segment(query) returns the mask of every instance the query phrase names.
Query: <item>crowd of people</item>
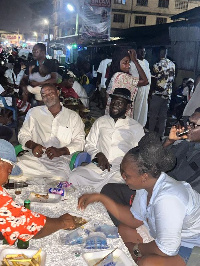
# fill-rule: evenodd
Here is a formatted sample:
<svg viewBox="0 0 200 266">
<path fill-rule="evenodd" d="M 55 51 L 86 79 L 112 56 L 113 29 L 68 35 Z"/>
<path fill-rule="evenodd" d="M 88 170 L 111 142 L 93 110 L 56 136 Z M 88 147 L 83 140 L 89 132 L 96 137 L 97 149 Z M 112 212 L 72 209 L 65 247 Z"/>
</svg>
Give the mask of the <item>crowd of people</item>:
<svg viewBox="0 0 200 266">
<path fill-rule="evenodd" d="M 33 47 L 33 60 L 27 64 L 26 69 L 22 69 L 22 64 L 16 63 L 1 76 L 2 95 L 9 102 L 10 94 L 15 96 L 21 104 L 18 113 L 23 112 L 24 121 L 19 131 L 18 140 L 26 152 L 16 159 L 14 147 L 8 142 L 10 136 L 4 132 L 10 127 L 0 126 L 0 230 L 4 238 L 12 245 L 18 238 L 25 241 L 32 237 L 41 238 L 63 228 L 74 228 L 74 218 L 68 214 L 52 219 L 26 209 L 13 201 L 3 186 L 8 182 L 9 174 L 14 179 L 40 184 L 44 176 L 47 182 L 52 182 L 55 177 L 60 181 L 69 181 L 76 187 L 91 186 L 96 193 L 83 195 L 79 199 L 78 208 L 83 209 L 93 202 L 103 203 L 133 258 L 139 266 L 174 265 L 185 266 L 192 252 L 193 246 L 200 246 L 200 214 L 199 210 L 200 198 L 200 145 L 200 110 L 198 99 L 199 82 L 189 78 L 184 79 L 182 85 L 173 91 L 173 84 L 175 77 L 175 64 L 167 58 L 167 49 L 160 46 L 160 58 L 151 71 L 148 62 L 145 58 L 145 48 L 140 46 L 135 50 L 130 47 L 117 47 L 115 51 L 101 61 L 97 70 L 97 77 L 95 85 L 90 71 L 89 62 L 84 62 L 82 70 L 73 65 L 70 71 L 66 70 L 58 84 L 58 67 L 54 59 L 46 59 L 46 46 L 40 42 Z M 86 121 L 79 115 L 89 108 L 91 94 L 99 97 L 98 106 L 106 112 L 94 121 L 86 135 L 84 128 Z M 71 170 L 70 163 L 73 153 L 86 151 L 91 157 L 91 162 Z M 179 123 L 171 128 L 169 136 L 165 136 L 165 129 L 170 100 L 170 107 L 178 122 L 183 118 L 184 126 Z M 7 84 L 12 84 L 13 92 L 9 91 Z M 148 134 L 146 127 L 149 112 Z M 13 218 L 18 225 L 13 226 Z M 149 101 L 150 85 L 152 90 Z M 73 106 L 79 106 L 78 110 Z M 10 103 L 12 105 L 13 96 Z"/>
</svg>

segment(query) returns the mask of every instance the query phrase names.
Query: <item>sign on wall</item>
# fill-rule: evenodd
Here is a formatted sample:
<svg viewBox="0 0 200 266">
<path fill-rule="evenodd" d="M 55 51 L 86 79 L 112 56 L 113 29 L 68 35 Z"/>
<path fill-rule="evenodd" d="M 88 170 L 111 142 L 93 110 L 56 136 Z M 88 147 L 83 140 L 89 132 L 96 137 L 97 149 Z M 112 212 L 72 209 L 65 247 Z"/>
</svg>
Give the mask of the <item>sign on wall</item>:
<svg viewBox="0 0 200 266">
<path fill-rule="evenodd" d="M 111 0 L 85 0 L 84 3 L 83 7 L 82 20 L 82 38 L 85 39 L 104 39 L 108 40 L 110 37 L 111 17 Z"/>
</svg>

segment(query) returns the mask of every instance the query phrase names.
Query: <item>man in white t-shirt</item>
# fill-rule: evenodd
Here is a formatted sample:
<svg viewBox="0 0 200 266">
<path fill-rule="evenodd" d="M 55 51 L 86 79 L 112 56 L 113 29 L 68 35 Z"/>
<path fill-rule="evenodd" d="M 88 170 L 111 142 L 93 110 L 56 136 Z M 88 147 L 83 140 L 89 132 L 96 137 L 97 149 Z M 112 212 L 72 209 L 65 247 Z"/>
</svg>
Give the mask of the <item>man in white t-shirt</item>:
<svg viewBox="0 0 200 266">
<path fill-rule="evenodd" d="M 134 105 L 134 119 L 140 123 L 143 127 L 145 126 L 147 121 L 148 105 L 148 98 L 151 82 L 151 74 L 148 61 L 145 58 L 146 52 L 144 47 L 141 46 L 137 48 L 137 58 L 140 65 L 144 71 L 147 77 L 149 83 L 148 85 L 139 87 L 138 90 Z M 139 77 L 139 75 L 136 67 L 134 63 L 131 60 L 130 67 L 130 74 L 134 77 Z"/>
<path fill-rule="evenodd" d="M 102 104 L 102 108 L 105 109 L 106 107 L 107 100 L 106 95 L 106 82 L 109 71 L 109 68 L 112 61 L 113 60 L 109 58 L 112 56 L 107 56 L 109 57 L 101 61 L 97 71 L 97 83 L 96 85 L 98 89 L 99 87 L 100 95 L 100 101 Z"/>
</svg>

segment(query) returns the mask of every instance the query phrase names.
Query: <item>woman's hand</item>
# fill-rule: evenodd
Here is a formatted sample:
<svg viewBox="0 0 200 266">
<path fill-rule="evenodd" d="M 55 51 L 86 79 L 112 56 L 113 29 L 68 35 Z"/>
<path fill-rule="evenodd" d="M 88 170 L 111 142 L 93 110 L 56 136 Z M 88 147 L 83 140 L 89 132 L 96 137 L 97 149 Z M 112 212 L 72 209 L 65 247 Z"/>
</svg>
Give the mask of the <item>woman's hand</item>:
<svg viewBox="0 0 200 266">
<path fill-rule="evenodd" d="M 67 213 L 59 217 L 60 220 L 63 225 L 62 227 L 63 227 L 62 229 L 72 230 L 75 229 L 76 226 L 75 223 L 74 217 Z"/>
<path fill-rule="evenodd" d="M 91 194 L 85 194 L 80 197 L 78 201 L 78 209 L 83 210 L 90 204 L 96 202 L 100 201 L 101 196 L 102 195 L 98 193 L 95 193 Z"/>
<path fill-rule="evenodd" d="M 136 62 L 137 60 L 137 55 L 135 50 L 133 49 L 129 50 L 128 52 L 130 56 L 131 61 Z"/>
</svg>

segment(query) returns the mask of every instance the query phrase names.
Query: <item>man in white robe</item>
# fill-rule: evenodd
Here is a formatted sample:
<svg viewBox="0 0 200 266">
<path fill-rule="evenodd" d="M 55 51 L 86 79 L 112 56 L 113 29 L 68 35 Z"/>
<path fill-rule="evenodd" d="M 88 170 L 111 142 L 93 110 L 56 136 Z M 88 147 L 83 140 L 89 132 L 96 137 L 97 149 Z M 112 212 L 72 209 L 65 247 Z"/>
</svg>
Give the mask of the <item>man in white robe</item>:
<svg viewBox="0 0 200 266">
<path fill-rule="evenodd" d="M 148 85 L 139 87 L 138 90 L 137 95 L 135 99 L 134 108 L 134 119 L 140 123 L 144 128 L 145 126 L 147 121 L 148 105 L 148 97 L 150 89 L 151 81 L 151 74 L 148 61 L 145 58 L 144 60 L 146 52 L 144 47 L 138 47 L 137 52 L 137 58 L 140 65 L 144 71 L 147 77 L 149 83 Z M 131 60 L 130 67 L 130 74 L 134 77 L 139 77 L 139 75 L 134 63 Z"/>
<path fill-rule="evenodd" d="M 80 117 L 77 113 L 62 106 L 59 100 L 59 92 L 53 84 L 47 84 L 42 86 L 41 93 L 42 99 L 45 105 L 32 108 L 28 112 L 18 137 L 23 149 L 30 151 L 21 157 L 20 156 L 18 164 L 22 169 L 25 179 L 35 180 L 36 177 L 53 177 L 60 180 L 66 180 L 70 172 L 69 163 L 71 158 L 71 154 L 77 151 L 82 151 L 85 143 L 85 138 L 84 125 Z"/>
<path fill-rule="evenodd" d="M 120 183 L 124 182 L 120 173 L 120 164 L 125 153 L 131 148 L 137 146 L 138 142 L 144 134 L 144 131 L 141 125 L 136 121 L 128 116 L 125 116 L 127 109 L 130 108 L 131 101 L 130 95 L 130 91 L 124 88 L 116 88 L 114 92 L 109 96 L 112 98 L 110 106 L 110 114 L 101 117 L 95 121 L 86 139 L 85 151 L 91 155 L 92 163 L 85 166 L 76 168 L 70 175 L 69 180 L 75 186 L 93 186 L 98 193 L 104 185 L 108 183 Z"/>
</svg>

